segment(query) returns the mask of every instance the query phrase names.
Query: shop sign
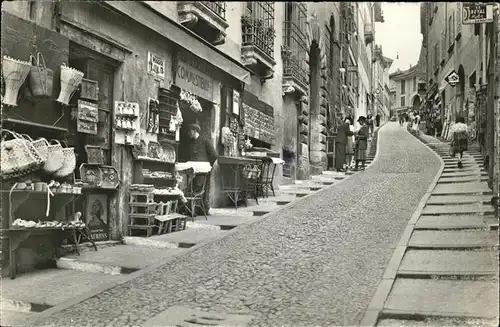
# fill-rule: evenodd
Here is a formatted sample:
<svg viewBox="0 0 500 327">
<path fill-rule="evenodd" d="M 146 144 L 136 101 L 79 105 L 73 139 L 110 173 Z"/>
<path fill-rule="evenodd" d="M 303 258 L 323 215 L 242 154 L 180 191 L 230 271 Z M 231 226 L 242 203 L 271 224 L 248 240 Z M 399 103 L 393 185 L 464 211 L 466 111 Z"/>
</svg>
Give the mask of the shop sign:
<svg viewBox="0 0 500 327">
<path fill-rule="evenodd" d="M 491 4 L 471 3 L 464 3 L 462 8 L 462 24 L 468 24 L 489 23 L 493 22 L 493 8 Z"/>
<path fill-rule="evenodd" d="M 165 70 L 166 70 L 164 58 L 161 57 L 153 53 L 149 52 L 148 53 L 148 73 L 158 78 L 163 80 L 165 77 Z"/>
<path fill-rule="evenodd" d="M 458 74 L 454 69 L 453 71 L 449 73 L 445 79 L 445 80 L 450 86 L 455 87 L 460 81 L 460 79 Z"/>
<path fill-rule="evenodd" d="M 240 94 L 238 91 L 234 90 L 233 91 L 233 105 L 232 110 L 233 114 L 238 115 L 240 114 L 239 106 L 240 102 Z"/>
<path fill-rule="evenodd" d="M 90 231 L 90 236 L 93 241 L 105 241 L 109 239 L 109 235 L 108 233 L 109 229 L 108 224 L 108 199 L 107 195 L 101 194 L 88 194 L 87 200 L 86 213 L 86 224 Z"/>
<path fill-rule="evenodd" d="M 204 67 L 200 61 L 195 59 L 192 55 L 185 52 L 179 52 L 178 57 L 178 62 L 176 70 L 176 75 L 175 84 L 182 89 L 186 90 L 208 101 L 214 102 L 213 89 L 214 85 L 214 81 L 208 74 L 208 70 Z"/>
</svg>

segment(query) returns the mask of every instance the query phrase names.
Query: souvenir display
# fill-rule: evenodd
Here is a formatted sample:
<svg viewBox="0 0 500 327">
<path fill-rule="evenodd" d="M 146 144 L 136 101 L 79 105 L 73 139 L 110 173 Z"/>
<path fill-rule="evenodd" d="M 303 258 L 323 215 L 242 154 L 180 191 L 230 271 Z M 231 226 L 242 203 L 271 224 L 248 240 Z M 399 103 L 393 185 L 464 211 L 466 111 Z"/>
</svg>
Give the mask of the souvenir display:
<svg viewBox="0 0 500 327">
<path fill-rule="evenodd" d="M 241 114 L 244 118 L 245 123 L 244 130 L 244 134 L 255 138 L 263 141 L 267 143 L 273 143 L 274 135 L 274 117 L 264 113 L 245 104 L 243 104 Z"/>
<path fill-rule="evenodd" d="M 31 220 L 24 220 L 19 218 L 14 220 L 12 224 L 13 228 L 41 228 L 39 229 L 48 228 L 55 228 L 68 229 L 83 228 L 86 226 L 85 223 L 79 220 L 74 220 L 69 222 L 53 221 L 40 221 L 36 222 Z"/>
<path fill-rule="evenodd" d="M 102 176 L 102 172 L 99 167 L 100 166 L 85 164 L 81 164 L 79 169 L 80 173 L 80 177 L 83 183 L 89 186 L 94 187 L 98 187 L 101 183 L 103 178 Z"/>
<path fill-rule="evenodd" d="M 102 180 L 99 186 L 99 187 L 104 188 L 108 188 L 115 189 L 119 186 L 120 182 L 118 172 L 113 166 L 100 166 Z"/>
<path fill-rule="evenodd" d="M 63 164 L 64 158 L 63 148 L 59 141 L 55 140 L 51 140 L 47 147 L 47 160 L 42 169 L 48 174 L 52 174 L 61 169 Z"/>
<path fill-rule="evenodd" d="M 61 103 L 65 105 L 68 105 L 71 97 L 77 89 L 81 83 L 84 75 L 84 73 L 63 64 L 61 67 L 61 90 L 58 98 L 56 101 Z"/>
<path fill-rule="evenodd" d="M 30 55 L 30 60 L 32 64 L 30 70 L 29 79 L 30 89 L 33 96 L 38 97 L 48 97 L 52 96 L 54 74 L 52 70 L 47 68 L 42 53 L 38 52 L 36 56 Z"/>
<path fill-rule="evenodd" d="M 191 110 L 197 113 L 202 112 L 203 108 L 202 109 L 201 105 L 197 99 L 196 95 L 188 91 L 181 89 L 180 98 L 180 99 L 188 104 L 189 104 Z"/>
<path fill-rule="evenodd" d="M 76 158 L 73 147 L 66 147 L 62 149 L 63 153 L 63 163 L 61 168 L 57 171 L 54 174 L 55 177 L 62 178 L 66 177 L 72 174 L 76 167 Z"/>
<path fill-rule="evenodd" d="M 150 158 L 156 159 L 160 159 L 160 152 L 159 154 L 160 145 L 156 142 L 152 142 L 151 140 L 148 144 L 148 151 L 147 156 Z"/>
<path fill-rule="evenodd" d="M 99 146 L 89 145 L 85 145 L 85 149 L 87 156 L 87 163 L 90 164 L 100 165 L 104 164 L 104 156 L 103 149 Z"/>
<path fill-rule="evenodd" d="M 149 98 L 148 101 L 148 109 L 147 128 L 147 132 L 154 133 L 159 133 L 159 101 L 155 99 Z"/>
<path fill-rule="evenodd" d="M 2 103 L 11 106 L 17 106 L 18 92 L 28 76 L 31 66 L 30 62 L 18 60 L 4 55 L 2 63 L 2 71 L 4 82 L 4 86 L 5 92 Z"/>
<path fill-rule="evenodd" d="M 86 79 L 82 79 L 80 97 L 82 99 L 97 101 L 98 99 L 98 90 L 99 90 L 98 86 L 98 82 L 96 81 Z"/>
<path fill-rule="evenodd" d="M 160 158 L 161 160 L 166 162 L 175 163 L 176 159 L 176 153 L 174 147 L 171 146 L 167 144 L 163 144 L 160 148 L 161 149 L 161 153 Z"/>
</svg>

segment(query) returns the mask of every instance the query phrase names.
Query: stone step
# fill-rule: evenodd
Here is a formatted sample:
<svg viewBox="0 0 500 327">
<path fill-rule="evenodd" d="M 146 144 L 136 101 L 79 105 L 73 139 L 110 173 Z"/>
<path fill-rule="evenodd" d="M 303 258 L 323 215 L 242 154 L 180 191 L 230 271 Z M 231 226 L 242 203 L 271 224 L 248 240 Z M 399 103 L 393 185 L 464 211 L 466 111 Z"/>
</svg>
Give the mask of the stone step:
<svg viewBox="0 0 500 327">
<path fill-rule="evenodd" d="M 210 216 L 208 220 L 200 219 L 196 221 L 199 225 L 205 225 L 214 227 L 218 228 L 222 230 L 228 230 L 236 227 L 242 224 L 258 220 L 258 217 L 254 216 L 250 217 L 220 216 L 215 216 L 217 217 Z"/>
<path fill-rule="evenodd" d="M 460 176 L 460 177 L 440 178 L 438 182 L 438 184 L 448 184 L 452 183 L 471 182 L 485 182 L 489 181 L 487 176 Z"/>
<path fill-rule="evenodd" d="M 477 176 L 488 176 L 488 173 L 484 170 L 477 169 L 477 170 L 460 171 L 456 172 L 450 172 L 442 173 L 441 177 L 439 178 L 444 179 L 455 177 Z"/>
<path fill-rule="evenodd" d="M 57 261 L 58 268 L 114 275 L 127 274 L 147 267 L 155 264 L 183 251 L 183 249 L 168 249 L 150 248 L 141 246 L 127 245 L 118 245 L 116 246 L 103 248 L 98 251 L 87 251 L 80 254 L 80 256 L 76 255 L 71 255 L 60 258 Z"/>
<path fill-rule="evenodd" d="M 455 204 L 453 205 L 426 205 L 421 213 L 424 215 L 440 215 L 463 214 L 461 215 L 474 214 L 481 215 L 494 213 L 494 209 L 491 205 L 477 204 Z"/>
<path fill-rule="evenodd" d="M 292 189 L 288 190 L 284 190 L 283 192 L 285 195 L 289 195 L 292 194 L 296 196 L 297 197 L 303 197 L 307 195 L 315 193 L 315 191 L 306 190 L 302 189 Z"/>
<path fill-rule="evenodd" d="M 226 231 L 217 230 L 213 230 L 201 229 L 196 228 L 194 229 L 186 229 L 186 230 L 177 232 L 160 235 L 156 235 L 144 240 L 147 245 L 148 240 L 153 248 L 155 244 L 160 243 L 164 243 L 168 245 L 173 245 L 173 247 L 182 248 L 188 248 L 200 243 L 208 241 L 217 237 Z"/>
<path fill-rule="evenodd" d="M 262 216 L 266 214 L 271 212 L 276 211 L 281 208 L 279 205 L 275 204 L 263 204 L 265 205 L 261 205 L 253 207 L 250 209 L 253 213 L 253 216 Z"/>
<path fill-rule="evenodd" d="M 434 317 L 421 317 L 415 318 L 419 320 L 408 320 L 412 318 L 408 316 L 408 319 L 395 319 L 387 318 L 379 320 L 376 327 L 426 327 L 447 326 L 451 326 L 470 327 L 474 326 L 489 327 L 498 327 L 498 320 L 494 319 L 488 319 L 468 318 L 460 317 L 456 318 L 450 317 Z"/>
<path fill-rule="evenodd" d="M 413 316 L 417 315 L 422 316 L 463 317 L 472 317 L 492 319 L 496 319 L 498 312 L 498 283 L 494 281 L 437 280 L 431 279 L 416 279 L 400 278 L 395 281 L 383 310 L 382 316 L 391 316 L 395 318 L 402 315 Z"/>
<path fill-rule="evenodd" d="M 426 205 L 441 204 L 441 205 L 448 204 L 475 204 L 473 203 L 489 204 L 491 200 L 491 196 L 487 195 L 433 195 L 427 200 Z"/>
<path fill-rule="evenodd" d="M 415 277 L 419 276 L 444 275 L 487 275 L 494 276 L 499 269 L 495 269 L 496 253 L 493 251 L 458 251 L 454 250 L 450 251 L 444 250 L 408 250 L 405 254 L 397 273 L 399 276 L 403 275 Z"/>
<path fill-rule="evenodd" d="M 491 191 L 486 183 L 482 182 L 481 183 L 477 182 L 468 182 L 464 183 L 444 184 L 437 184 L 433 191 L 432 190 L 432 195 L 449 195 L 470 194 L 491 194 Z"/>
<path fill-rule="evenodd" d="M 252 212 L 245 210 L 241 210 L 249 207 L 246 207 L 242 206 L 237 209 L 233 207 L 229 208 L 211 208 L 210 210 L 210 214 L 216 216 L 239 216 L 237 217 L 244 216 L 253 216 Z"/>
<path fill-rule="evenodd" d="M 29 319 L 33 319 L 40 314 L 33 312 L 20 312 L 6 309 L 2 309 L 1 311 L 0 309 L 1 325 L 4 326 L 25 326 L 25 322 Z M 6 307 L 6 301 L 2 302 L 2 307 Z"/>
<path fill-rule="evenodd" d="M 408 245 L 411 248 L 445 249 L 464 248 L 462 249 L 473 248 L 485 248 L 494 246 L 496 243 L 497 234 L 493 232 L 486 232 L 482 230 L 450 231 L 425 231 L 417 230 L 413 232 Z"/>
<path fill-rule="evenodd" d="M 421 216 L 418 220 L 415 226 L 415 230 L 430 229 L 477 229 L 484 228 L 486 225 L 485 220 L 483 216 L 461 215 L 455 215 L 451 216 L 443 215 L 437 216 Z"/>
</svg>

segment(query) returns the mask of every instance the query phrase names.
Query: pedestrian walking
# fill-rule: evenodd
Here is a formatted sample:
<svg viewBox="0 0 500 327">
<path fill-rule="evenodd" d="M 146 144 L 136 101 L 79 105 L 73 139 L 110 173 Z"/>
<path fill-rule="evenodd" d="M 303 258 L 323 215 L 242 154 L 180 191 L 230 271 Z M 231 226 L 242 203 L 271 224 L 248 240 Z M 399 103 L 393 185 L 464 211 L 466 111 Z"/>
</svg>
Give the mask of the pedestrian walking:
<svg viewBox="0 0 500 327">
<path fill-rule="evenodd" d="M 414 133 L 418 135 L 420 131 L 419 128 L 420 123 L 421 119 L 419 112 L 415 112 L 414 118 L 413 121 L 413 129 Z"/>
<path fill-rule="evenodd" d="M 339 125 L 337 129 L 337 134 L 335 140 L 335 169 L 340 172 L 345 172 L 344 166 L 346 163 L 346 148 L 348 141 L 348 137 L 355 134 L 350 130 L 348 119 L 347 119 Z"/>
<path fill-rule="evenodd" d="M 377 114 L 375 118 L 376 123 L 376 127 L 380 127 L 380 122 L 381 118 L 380 114 Z"/>
<path fill-rule="evenodd" d="M 456 119 L 456 122 L 452 127 L 450 131 L 451 146 L 450 147 L 450 153 L 452 157 L 457 157 L 458 161 L 458 168 L 463 168 L 462 162 L 463 152 L 467 150 L 468 146 L 468 137 L 469 133 L 467 125 L 466 126 L 464 117 L 458 116 Z"/>
<path fill-rule="evenodd" d="M 400 127 L 403 127 L 404 121 L 404 116 L 403 114 L 399 114 L 399 121 Z"/>
<path fill-rule="evenodd" d="M 369 136 L 371 137 L 373 135 L 374 125 L 374 120 L 372 115 L 370 113 L 367 117 L 366 122 L 368 126 L 369 130 Z"/>
<path fill-rule="evenodd" d="M 346 155 L 346 159 L 347 169 L 351 169 L 352 167 L 352 163 L 354 155 L 354 126 L 354 122 L 352 117 L 348 117 L 345 122 L 349 124 L 349 130 L 353 133 L 349 136 L 347 136 Z"/>
<path fill-rule="evenodd" d="M 364 116 L 360 116 L 357 121 L 361 126 L 359 130 L 355 132 L 356 136 L 355 149 L 354 153 L 355 157 L 355 171 L 359 170 L 359 165 L 361 162 L 361 170 L 364 170 L 365 166 L 365 163 L 367 159 L 367 149 L 369 134 L 369 129 L 367 120 Z"/>
</svg>

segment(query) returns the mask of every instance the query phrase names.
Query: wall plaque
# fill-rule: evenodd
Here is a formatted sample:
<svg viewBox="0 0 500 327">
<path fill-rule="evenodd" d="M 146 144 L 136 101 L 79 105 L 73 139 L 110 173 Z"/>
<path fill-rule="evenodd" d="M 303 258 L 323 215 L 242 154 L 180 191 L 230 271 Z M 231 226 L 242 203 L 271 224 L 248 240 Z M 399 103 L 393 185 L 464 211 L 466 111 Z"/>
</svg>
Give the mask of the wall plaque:
<svg viewBox="0 0 500 327">
<path fill-rule="evenodd" d="M 108 199 L 107 195 L 99 194 L 88 194 L 87 198 L 87 202 L 85 220 L 87 226 L 90 230 L 90 236 L 93 241 L 105 241 L 109 239 L 108 230 L 109 232 L 108 219 Z"/>
<path fill-rule="evenodd" d="M 163 80 L 165 77 L 165 71 L 166 67 L 165 63 L 165 59 L 153 53 L 149 52 L 148 53 L 148 73 L 154 76 L 155 77 Z"/>
</svg>

